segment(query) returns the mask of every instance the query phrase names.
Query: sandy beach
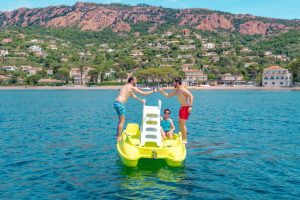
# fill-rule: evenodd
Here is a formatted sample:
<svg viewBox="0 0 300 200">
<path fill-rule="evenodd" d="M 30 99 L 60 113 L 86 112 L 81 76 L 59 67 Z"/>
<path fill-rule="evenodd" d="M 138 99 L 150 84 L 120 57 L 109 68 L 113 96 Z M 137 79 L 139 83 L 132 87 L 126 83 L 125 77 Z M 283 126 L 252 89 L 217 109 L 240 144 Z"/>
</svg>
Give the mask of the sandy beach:
<svg viewBox="0 0 300 200">
<path fill-rule="evenodd" d="M 99 86 L 95 87 L 79 86 L 0 86 L 0 90 L 118 90 L 123 86 Z M 195 90 L 300 90 L 300 87 L 291 88 L 279 87 L 264 87 L 244 86 L 233 86 L 235 87 L 229 86 L 200 86 L 202 87 L 190 86 L 192 87 L 188 87 L 188 89 Z M 166 87 L 163 89 L 173 89 L 173 87 Z"/>
</svg>

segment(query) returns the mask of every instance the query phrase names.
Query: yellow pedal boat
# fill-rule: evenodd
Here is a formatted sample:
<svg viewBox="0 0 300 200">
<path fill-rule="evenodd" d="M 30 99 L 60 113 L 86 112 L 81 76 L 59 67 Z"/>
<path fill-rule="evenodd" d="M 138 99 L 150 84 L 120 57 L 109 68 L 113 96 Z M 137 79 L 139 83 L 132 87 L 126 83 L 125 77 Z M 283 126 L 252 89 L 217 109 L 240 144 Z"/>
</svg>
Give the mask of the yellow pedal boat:
<svg viewBox="0 0 300 200">
<path fill-rule="evenodd" d="M 181 166 L 186 157 L 186 151 L 185 144 L 182 143 L 181 133 L 177 134 L 173 134 L 172 140 L 168 139 L 164 140 L 159 148 L 156 143 L 150 142 L 147 143 L 143 146 L 141 146 L 139 125 L 131 123 L 127 125 L 126 129 L 123 131 L 121 139 L 117 144 L 118 152 L 124 165 L 131 167 L 136 167 L 138 163 L 139 159 L 143 158 L 148 159 L 164 159 L 169 166 L 177 167 Z"/>
</svg>

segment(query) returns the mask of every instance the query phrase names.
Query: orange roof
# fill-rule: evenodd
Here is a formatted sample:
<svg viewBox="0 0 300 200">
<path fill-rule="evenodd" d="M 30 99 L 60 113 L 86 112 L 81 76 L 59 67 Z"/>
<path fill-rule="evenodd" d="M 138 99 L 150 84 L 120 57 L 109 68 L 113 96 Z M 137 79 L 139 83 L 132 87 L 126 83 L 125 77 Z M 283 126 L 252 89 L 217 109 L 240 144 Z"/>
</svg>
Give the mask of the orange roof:
<svg viewBox="0 0 300 200">
<path fill-rule="evenodd" d="M 264 69 L 267 70 L 278 70 L 279 69 L 280 70 L 285 69 L 278 66 L 271 66 Z"/>
</svg>

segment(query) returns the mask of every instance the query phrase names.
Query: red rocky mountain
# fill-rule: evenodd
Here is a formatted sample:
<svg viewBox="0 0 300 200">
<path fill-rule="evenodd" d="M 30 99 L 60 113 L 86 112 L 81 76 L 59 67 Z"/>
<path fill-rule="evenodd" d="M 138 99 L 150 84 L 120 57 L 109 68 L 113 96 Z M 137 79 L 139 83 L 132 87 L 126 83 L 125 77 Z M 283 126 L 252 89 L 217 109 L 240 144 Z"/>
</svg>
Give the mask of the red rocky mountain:
<svg viewBox="0 0 300 200">
<path fill-rule="evenodd" d="M 257 17 L 250 15 L 236 15 L 228 13 L 213 11 L 205 9 L 169 9 L 160 7 L 148 6 L 130 6 L 114 4 L 109 5 L 90 3 L 77 2 L 74 6 L 54 6 L 42 8 L 35 8 L 31 9 L 25 8 L 0 13 L 0 27 L 3 28 L 11 26 L 18 26 L 22 27 L 37 26 L 57 28 L 62 27 L 76 27 L 84 31 L 89 30 L 100 31 L 106 28 L 110 28 L 115 32 L 128 32 L 132 31 L 136 25 L 142 22 L 147 22 L 148 26 L 147 28 L 149 32 L 155 31 L 159 25 L 165 24 L 179 27 L 186 26 L 197 29 L 209 31 L 215 31 L 221 29 L 233 32 L 238 32 L 251 35 L 256 34 L 265 35 L 274 34 L 291 29 L 300 29 L 300 20 L 287 20 Z"/>
</svg>

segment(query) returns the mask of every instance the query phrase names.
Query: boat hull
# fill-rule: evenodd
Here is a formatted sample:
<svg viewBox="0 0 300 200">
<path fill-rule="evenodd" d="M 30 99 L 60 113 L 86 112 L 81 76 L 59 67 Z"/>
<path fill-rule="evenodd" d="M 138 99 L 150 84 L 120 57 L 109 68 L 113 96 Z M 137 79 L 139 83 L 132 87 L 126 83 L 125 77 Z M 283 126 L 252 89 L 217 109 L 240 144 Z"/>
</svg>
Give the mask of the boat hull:
<svg viewBox="0 0 300 200">
<path fill-rule="evenodd" d="M 137 167 L 139 159 L 164 159 L 168 165 L 174 167 L 178 167 L 182 165 L 186 157 L 186 153 L 185 144 L 182 143 L 181 134 L 174 134 L 172 140 L 165 140 L 162 146 L 158 147 L 155 143 L 146 143 L 145 146 L 141 146 L 140 141 L 140 135 L 139 128 L 138 124 L 128 124 L 127 128 L 123 131 L 121 139 L 117 144 L 117 149 L 120 156 L 122 162 L 125 166 L 132 167 Z"/>
</svg>

